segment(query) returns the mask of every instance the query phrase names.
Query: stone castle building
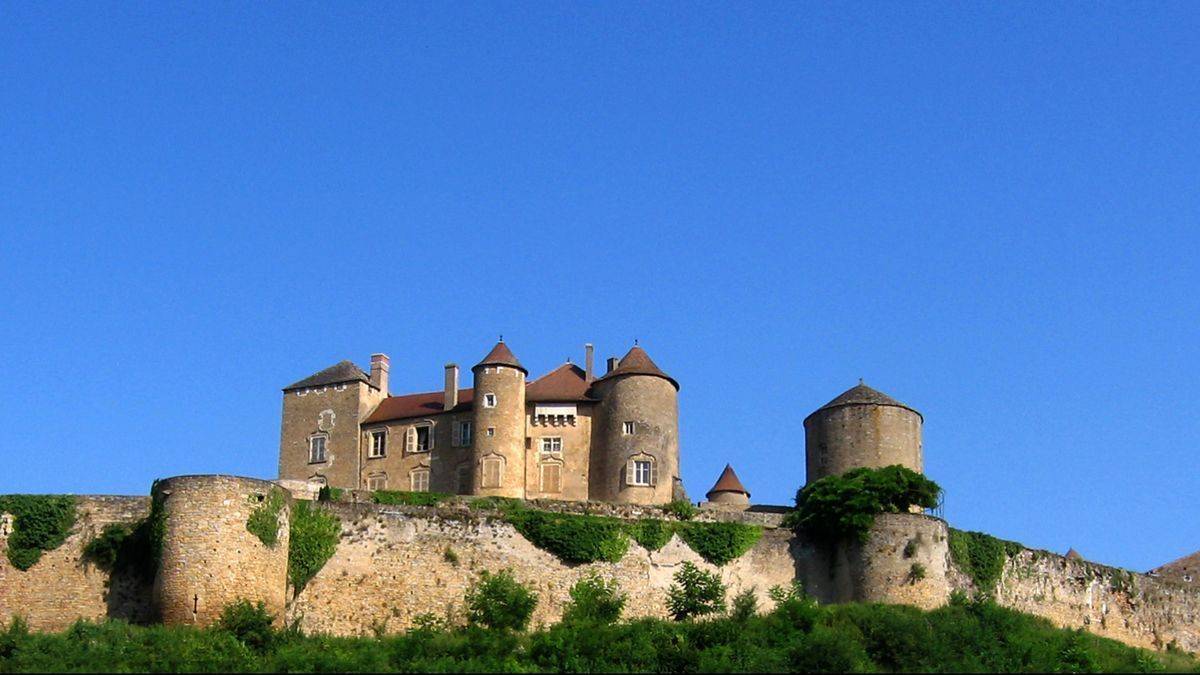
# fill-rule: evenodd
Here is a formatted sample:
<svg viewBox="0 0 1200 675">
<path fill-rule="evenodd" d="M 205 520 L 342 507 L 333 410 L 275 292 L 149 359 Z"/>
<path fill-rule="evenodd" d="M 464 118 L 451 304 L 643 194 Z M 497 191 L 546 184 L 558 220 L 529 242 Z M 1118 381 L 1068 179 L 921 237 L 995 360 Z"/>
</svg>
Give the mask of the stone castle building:
<svg viewBox="0 0 1200 675">
<path fill-rule="evenodd" d="M 677 382 L 656 366 L 644 349 L 636 345 L 621 359 L 609 359 L 604 375 L 593 375 L 593 346 L 586 345 L 585 369 L 568 362 L 531 381 L 528 372 L 502 339 L 472 370 L 473 387 L 461 388 L 458 365 L 446 364 L 443 391 L 390 395 L 388 356 L 373 354 L 369 374 L 346 360 L 284 388 L 279 471 L 281 480 L 306 482 L 309 486 L 439 492 L 452 494 L 645 504 L 664 504 L 682 496 L 679 469 Z"/>
</svg>

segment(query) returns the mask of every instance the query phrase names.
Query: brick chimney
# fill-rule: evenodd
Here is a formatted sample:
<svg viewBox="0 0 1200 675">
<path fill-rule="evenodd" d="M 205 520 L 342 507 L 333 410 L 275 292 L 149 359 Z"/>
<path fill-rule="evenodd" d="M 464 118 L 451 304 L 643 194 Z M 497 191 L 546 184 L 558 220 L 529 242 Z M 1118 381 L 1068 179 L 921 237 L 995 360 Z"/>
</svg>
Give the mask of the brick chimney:
<svg viewBox="0 0 1200 675">
<path fill-rule="evenodd" d="M 444 410 L 449 411 L 458 405 L 458 366 L 452 362 L 445 365 L 444 406 Z"/>
<path fill-rule="evenodd" d="M 370 380 L 371 384 L 380 390 L 383 395 L 387 396 L 389 393 L 388 389 L 389 379 L 390 361 L 388 355 L 381 353 L 377 353 L 371 355 L 370 376 Z"/>
<path fill-rule="evenodd" d="M 617 368 L 619 361 L 618 357 L 609 357 L 607 360 L 607 367 L 606 374 L 610 373 Z"/>
<path fill-rule="evenodd" d="M 594 377 L 594 347 L 590 342 L 585 345 L 585 381 L 589 383 L 593 381 Z"/>
</svg>

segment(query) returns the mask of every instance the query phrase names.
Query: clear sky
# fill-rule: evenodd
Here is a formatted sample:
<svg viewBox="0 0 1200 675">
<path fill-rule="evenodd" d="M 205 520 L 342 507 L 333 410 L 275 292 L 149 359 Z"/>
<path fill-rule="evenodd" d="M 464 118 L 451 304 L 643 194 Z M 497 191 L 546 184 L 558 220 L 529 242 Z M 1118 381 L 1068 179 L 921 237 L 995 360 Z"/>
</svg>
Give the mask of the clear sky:
<svg viewBox="0 0 1200 675">
<path fill-rule="evenodd" d="M 683 479 L 698 499 L 730 461 L 759 503 L 789 503 L 804 480 L 802 418 L 859 379 L 924 412 L 926 472 L 945 487 L 951 524 L 1142 571 L 1200 548 L 1200 365 L 1200 5 L 1192 3 L 807 4 L 725 3 L 79 3 L 5 3 L 0 19 L 0 402 L 8 420 L 0 450 L 0 491 L 146 494 L 154 477 L 216 472 L 275 477 L 282 386 L 347 357 L 365 367 L 372 351 L 391 354 L 393 392 L 438 390 L 444 362 L 476 363 L 500 334 L 536 376 L 596 343 L 599 357 L 623 354 L 636 338 L 680 384 Z"/>
</svg>

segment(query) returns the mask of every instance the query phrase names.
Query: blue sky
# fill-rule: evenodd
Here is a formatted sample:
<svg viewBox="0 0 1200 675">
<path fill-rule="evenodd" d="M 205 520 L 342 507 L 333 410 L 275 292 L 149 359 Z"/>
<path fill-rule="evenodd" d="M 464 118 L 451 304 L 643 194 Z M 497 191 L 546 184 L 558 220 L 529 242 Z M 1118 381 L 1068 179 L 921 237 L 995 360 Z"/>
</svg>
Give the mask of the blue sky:
<svg viewBox="0 0 1200 675">
<path fill-rule="evenodd" d="M 804 480 L 802 418 L 861 378 L 925 413 L 926 472 L 945 487 L 951 524 L 1141 570 L 1199 549 L 1200 333 L 1197 258 L 1200 241 L 1200 7 L 1194 4 L 973 3 L 860 5 L 667 3 L 309 4 L 20 3 L 0 7 L 0 403 L 7 414 L 0 491 L 144 494 L 155 476 L 215 472 L 275 476 L 281 387 L 345 357 L 364 365 L 374 350 L 391 354 L 393 391 L 437 390 L 445 361 L 473 364 L 501 334 L 535 375 L 596 344 L 599 357 L 623 354 L 636 338 L 680 384 L 683 479 L 698 498 L 730 461 L 759 503 L 788 503 Z"/>
</svg>

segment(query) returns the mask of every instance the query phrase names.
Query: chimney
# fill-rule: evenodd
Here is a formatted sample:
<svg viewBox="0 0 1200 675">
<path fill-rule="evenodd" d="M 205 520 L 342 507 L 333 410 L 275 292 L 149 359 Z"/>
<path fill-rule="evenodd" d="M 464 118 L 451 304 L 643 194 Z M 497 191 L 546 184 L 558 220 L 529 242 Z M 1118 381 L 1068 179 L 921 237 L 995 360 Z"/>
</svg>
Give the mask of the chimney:
<svg viewBox="0 0 1200 675">
<path fill-rule="evenodd" d="M 619 360 L 615 357 L 609 357 L 607 360 L 607 369 L 606 374 L 611 372 L 617 368 Z"/>
<path fill-rule="evenodd" d="M 587 343 L 585 346 L 585 381 L 589 383 L 593 381 L 594 377 L 594 349 L 592 343 Z"/>
<path fill-rule="evenodd" d="M 445 375 L 444 410 L 449 411 L 458 405 L 458 368 L 456 364 L 452 363 L 445 364 Z"/>
<path fill-rule="evenodd" d="M 381 353 L 377 353 L 371 355 L 370 376 L 370 383 L 381 391 L 384 396 L 389 395 L 388 387 L 389 381 L 389 377 L 390 361 L 388 355 Z"/>
</svg>

